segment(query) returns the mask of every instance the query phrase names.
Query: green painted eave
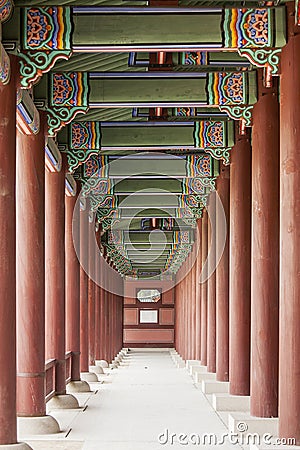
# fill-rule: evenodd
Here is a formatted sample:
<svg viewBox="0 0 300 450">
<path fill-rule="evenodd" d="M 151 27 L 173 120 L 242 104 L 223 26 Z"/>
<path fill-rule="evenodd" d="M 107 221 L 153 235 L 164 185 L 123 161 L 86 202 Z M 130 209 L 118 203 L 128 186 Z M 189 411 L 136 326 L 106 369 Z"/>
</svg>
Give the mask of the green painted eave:
<svg viewBox="0 0 300 450">
<path fill-rule="evenodd" d="M 181 180 L 176 179 L 172 178 L 165 179 L 161 178 L 162 179 L 125 179 L 115 184 L 114 190 L 115 194 L 127 194 L 134 193 L 145 190 L 153 190 L 154 193 L 157 189 L 166 190 L 166 191 L 180 194 L 182 191 L 182 184 Z"/>
</svg>

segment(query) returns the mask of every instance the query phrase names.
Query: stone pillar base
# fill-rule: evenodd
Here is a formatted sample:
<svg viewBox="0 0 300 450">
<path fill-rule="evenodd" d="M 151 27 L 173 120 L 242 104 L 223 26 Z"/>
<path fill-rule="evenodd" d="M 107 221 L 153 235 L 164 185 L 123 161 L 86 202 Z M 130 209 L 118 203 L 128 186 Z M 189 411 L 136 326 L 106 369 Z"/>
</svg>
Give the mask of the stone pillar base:
<svg viewBox="0 0 300 450">
<path fill-rule="evenodd" d="M 212 404 L 213 408 L 217 411 L 223 411 L 234 412 L 232 411 L 249 412 L 250 414 L 250 396 L 241 396 L 226 394 L 213 394 L 212 399 Z"/>
<path fill-rule="evenodd" d="M 32 450 L 32 447 L 25 443 L 17 443 L 15 444 L 8 444 L 0 445 L 0 450 Z"/>
<path fill-rule="evenodd" d="M 85 381 L 81 380 L 79 381 L 71 381 L 67 384 L 66 389 L 67 394 L 78 393 L 87 392 L 91 392 L 91 390 L 88 383 Z"/>
<path fill-rule="evenodd" d="M 222 382 L 210 380 L 202 380 L 201 387 L 202 392 L 205 394 L 224 393 L 229 393 L 229 382 Z"/>
<path fill-rule="evenodd" d="M 98 382 L 98 378 L 96 374 L 95 373 L 87 372 L 83 372 L 80 374 L 81 380 L 82 380 L 89 383 L 90 382 Z"/>
<path fill-rule="evenodd" d="M 200 361 L 198 360 L 186 360 L 186 367 L 189 372 L 191 370 L 189 369 L 193 366 L 198 366 L 200 365 Z"/>
<path fill-rule="evenodd" d="M 228 428 L 231 433 L 237 433 L 242 431 L 249 433 L 258 433 L 259 435 L 263 435 L 267 433 L 271 434 L 273 437 L 278 435 L 278 418 L 264 418 L 254 417 L 247 413 L 238 412 L 229 414 L 228 419 Z M 243 431 L 241 428 L 242 425 Z"/>
<path fill-rule="evenodd" d="M 113 362 L 116 362 L 120 364 L 122 361 L 122 357 L 120 356 L 118 356 L 114 358 Z"/>
<path fill-rule="evenodd" d="M 216 374 L 212 373 L 204 372 L 196 372 L 194 375 L 194 382 L 197 384 L 201 384 L 203 380 L 208 381 L 208 380 L 215 381 L 216 381 Z"/>
<path fill-rule="evenodd" d="M 89 366 L 89 371 L 96 374 L 104 374 L 104 370 L 103 370 L 102 366 L 96 365 L 91 365 L 93 366 Z"/>
<path fill-rule="evenodd" d="M 119 365 L 117 362 L 115 362 L 110 364 L 109 363 L 109 368 L 112 369 L 117 369 Z"/>
<path fill-rule="evenodd" d="M 18 431 L 20 435 L 27 435 L 25 436 L 34 435 L 40 435 L 60 433 L 60 428 L 58 423 L 55 418 L 49 415 L 34 417 L 17 417 L 18 425 Z"/>
<path fill-rule="evenodd" d="M 200 366 L 202 365 L 197 366 L 193 365 L 195 366 L 191 366 L 190 371 L 191 376 L 194 377 L 195 377 L 196 373 L 208 373 L 207 371 L 207 367 L 205 366 Z"/>
<path fill-rule="evenodd" d="M 182 368 L 186 367 L 184 360 L 180 357 L 182 356 L 176 356 L 174 360 L 174 362 L 177 367 L 178 368 Z"/>
<path fill-rule="evenodd" d="M 56 395 L 51 399 L 47 402 L 47 407 L 49 410 L 60 409 L 74 409 L 79 408 L 79 404 L 76 398 L 72 395 L 68 394 L 63 394 L 65 395 Z"/>
<path fill-rule="evenodd" d="M 105 360 L 96 360 L 95 362 L 96 366 L 101 366 L 103 368 L 108 368 L 108 366 L 109 366 L 107 361 Z"/>
</svg>

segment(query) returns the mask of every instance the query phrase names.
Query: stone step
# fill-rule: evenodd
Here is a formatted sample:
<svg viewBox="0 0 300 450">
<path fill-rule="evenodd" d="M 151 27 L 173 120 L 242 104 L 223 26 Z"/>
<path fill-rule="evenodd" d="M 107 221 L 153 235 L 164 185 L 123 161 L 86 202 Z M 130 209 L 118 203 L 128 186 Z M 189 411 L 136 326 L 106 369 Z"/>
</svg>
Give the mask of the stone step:
<svg viewBox="0 0 300 450">
<path fill-rule="evenodd" d="M 217 411 L 233 411 L 250 412 L 250 396 L 241 396 L 226 394 L 213 394 L 212 399 L 212 404 L 213 408 Z"/>
<path fill-rule="evenodd" d="M 229 382 L 222 382 L 210 380 L 202 380 L 201 389 L 204 394 L 223 393 L 228 393 L 229 391 Z"/>
</svg>

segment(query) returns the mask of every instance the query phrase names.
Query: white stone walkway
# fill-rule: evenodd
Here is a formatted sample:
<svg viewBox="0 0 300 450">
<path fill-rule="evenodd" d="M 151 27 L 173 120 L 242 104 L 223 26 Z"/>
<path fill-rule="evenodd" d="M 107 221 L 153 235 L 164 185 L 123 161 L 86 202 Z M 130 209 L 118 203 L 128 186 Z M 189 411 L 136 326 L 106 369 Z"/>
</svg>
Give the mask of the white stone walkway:
<svg viewBox="0 0 300 450">
<path fill-rule="evenodd" d="M 204 433 L 215 433 L 220 441 L 222 435 L 228 431 L 225 425 L 213 409 L 201 391 L 194 386 L 192 379 L 184 368 L 180 369 L 176 368 L 168 351 L 132 351 L 126 356 L 118 369 L 110 370 L 108 375 L 101 377 L 106 381 L 90 385 L 93 389 L 97 389 L 97 393 L 77 395 L 81 405 L 87 405 L 86 410 L 76 411 L 52 411 L 51 414 L 57 418 L 64 432 L 56 436 L 31 439 L 27 439 L 34 450 L 50 449 L 95 450 L 152 450 L 198 448 L 240 449 L 239 445 L 230 445 L 227 441 L 222 445 L 199 445 L 198 439 L 203 439 Z M 181 432 L 187 437 L 180 436 Z M 161 434 L 160 443 L 158 439 Z"/>
</svg>

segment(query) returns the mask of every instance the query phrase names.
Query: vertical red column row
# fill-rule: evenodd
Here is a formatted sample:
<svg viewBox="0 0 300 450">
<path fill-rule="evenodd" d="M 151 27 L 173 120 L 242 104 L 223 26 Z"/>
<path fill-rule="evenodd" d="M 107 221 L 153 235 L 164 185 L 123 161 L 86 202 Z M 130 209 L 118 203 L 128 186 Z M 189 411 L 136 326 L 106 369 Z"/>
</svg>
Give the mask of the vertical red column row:
<svg viewBox="0 0 300 450">
<path fill-rule="evenodd" d="M 192 307 L 191 309 L 192 304 L 191 297 L 191 289 L 190 276 L 191 260 L 190 253 L 187 259 L 185 265 L 186 269 L 185 286 L 185 302 L 187 314 L 186 324 L 187 336 L 185 344 L 186 346 L 186 358 L 184 359 L 192 359 L 192 318 L 191 313 Z"/>
<path fill-rule="evenodd" d="M 75 196 L 66 196 L 65 201 L 65 284 L 66 310 L 66 350 L 73 352 L 71 375 L 72 381 L 80 381 L 80 294 L 80 268 L 78 259 L 75 250 L 73 242 L 72 224 L 73 222 L 73 213 L 75 222 L 74 231 L 74 238 L 78 243 L 80 238 L 79 231 L 79 208 L 75 209 L 78 196 L 78 191 Z"/>
<path fill-rule="evenodd" d="M 190 295 L 191 309 L 192 309 L 191 313 L 191 317 L 192 339 L 192 350 L 191 359 L 195 360 L 196 358 L 196 342 L 197 338 L 196 333 L 196 272 L 195 274 L 196 265 L 195 252 L 196 254 L 195 244 L 194 247 L 193 251 L 191 255 L 192 262 L 192 266 L 190 274 Z"/>
<path fill-rule="evenodd" d="M 201 265 L 202 269 L 201 276 L 201 335 L 201 364 L 205 366 L 207 365 L 207 279 L 206 281 L 207 273 L 207 266 L 205 266 L 207 257 L 208 247 L 208 218 L 207 211 L 205 210 L 203 211 L 202 226 L 202 230 L 201 243 L 202 241 L 201 250 Z"/>
<path fill-rule="evenodd" d="M 201 257 L 202 241 L 201 237 L 202 223 L 202 219 L 197 219 L 197 244 L 195 266 L 195 276 L 194 280 L 195 286 L 194 292 L 195 296 L 195 341 L 196 339 L 195 346 L 195 359 L 201 361 L 201 287 L 200 283 L 201 265 Z"/>
<path fill-rule="evenodd" d="M 16 397 L 16 363 L 15 359 L 16 351 L 16 203 L 15 196 L 16 174 L 16 89 L 18 72 L 17 71 L 17 61 L 16 57 L 11 57 L 11 75 L 10 82 L 4 86 L 0 83 L 0 115 L 1 119 L 0 126 L 0 148 L 1 168 L 0 189 L 2 194 L 0 204 L 0 227 L 2 239 L 0 250 L 0 329 L 1 336 L 0 343 L 0 365 L 1 369 L 0 388 L 0 445 L 15 444 L 17 440 Z"/>
<path fill-rule="evenodd" d="M 78 191 L 79 185 L 77 182 L 77 188 L 76 195 L 72 196 L 65 196 L 65 286 L 66 310 L 66 352 L 72 351 L 71 380 L 67 387 L 68 392 L 89 392 L 89 385 L 85 382 L 80 380 L 80 264 L 74 246 L 74 241 L 78 246 L 80 239 L 80 206 L 78 198 L 79 193 Z"/>
<path fill-rule="evenodd" d="M 215 270 L 216 266 L 216 197 L 215 192 L 211 192 L 209 199 L 209 203 L 208 207 L 209 211 L 208 228 L 208 270 L 207 293 L 207 370 L 212 373 L 216 372 L 216 274 Z"/>
<path fill-rule="evenodd" d="M 56 396 L 50 401 L 52 406 L 56 408 L 74 408 L 78 407 L 78 401 L 71 395 L 66 395 L 66 371 L 65 348 L 65 164 L 59 172 L 51 172 L 46 169 L 45 178 L 45 245 L 46 283 L 45 288 L 46 312 L 46 360 L 52 359 L 56 359 L 55 374 L 55 386 Z"/>
<path fill-rule="evenodd" d="M 251 280 L 251 399 L 251 414 L 260 417 L 276 417 L 278 413 L 278 376 L 279 288 L 279 127 L 279 108 L 277 82 L 273 79 L 273 88 L 263 88 L 261 73 L 260 90 L 260 97 L 253 110 L 252 147 L 252 249 Z"/>
<path fill-rule="evenodd" d="M 99 249 L 100 233 L 99 228 L 96 228 L 96 236 L 97 246 L 95 250 L 95 333 L 94 337 L 95 341 L 95 360 L 100 360 L 100 303 L 100 291 L 101 287 L 100 272 L 100 256 Z"/>
<path fill-rule="evenodd" d="M 81 198 L 80 201 L 80 260 L 81 263 L 80 268 L 80 353 L 81 378 L 87 381 L 98 381 L 97 375 L 93 373 L 89 373 L 89 317 L 88 288 L 88 275 L 85 270 L 89 271 L 89 200 L 85 198 Z"/>
<path fill-rule="evenodd" d="M 17 131 L 17 159 L 16 163 L 17 173 L 16 189 L 17 209 L 17 266 L 17 360 L 17 409 L 18 415 L 23 417 L 19 424 L 19 431 L 25 433 L 44 433 L 59 432 L 58 423 L 51 417 L 46 415 L 45 386 L 45 213 L 45 131 L 46 117 L 41 113 L 40 120 L 40 131 L 35 135 L 24 135 Z"/>
<path fill-rule="evenodd" d="M 300 443 L 300 357 L 300 329 L 299 325 L 300 311 L 300 214 L 300 168 L 299 164 L 300 158 L 300 128 L 299 124 L 300 110 L 300 34 L 294 36 L 290 35 L 288 44 L 283 48 L 281 57 L 280 114 L 281 119 L 280 130 L 280 301 L 279 308 L 280 314 L 279 347 L 279 432 L 281 437 L 295 437 L 298 446 Z M 294 20 L 292 14 L 290 20 Z"/>
<path fill-rule="evenodd" d="M 89 366 L 95 366 L 95 284 L 93 278 L 95 274 L 95 256 L 96 252 L 95 243 L 95 230 L 94 215 L 91 211 L 89 214 L 88 233 L 88 265 L 89 269 L 88 280 L 88 328 L 87 332 L 88 336 L 88 352 Z"/>
<path fill-rule="evenodd" d="M 217 180 L 217 192 L 220 203 L 216 209 L 216 255 L 221 257 L 216 269 L 216 377 L 218 381 L 229 381 L 229 229 L 230 225 L 229 216 L 230 172 L 229 166 L 221 166 L 220 175 Z"/>
<path fill-rule="evenodd" d="M 251 147 L 249 137 L 246 135 L 237 137 L 236 143 L 231 153 L 230 184 L 230 306 L 230 342 L 229 374 L 230 388 L 230 393 L 234 395 L 250 395 L 250 310 L 251 288 L 251 178 Z"/>
</svg>

